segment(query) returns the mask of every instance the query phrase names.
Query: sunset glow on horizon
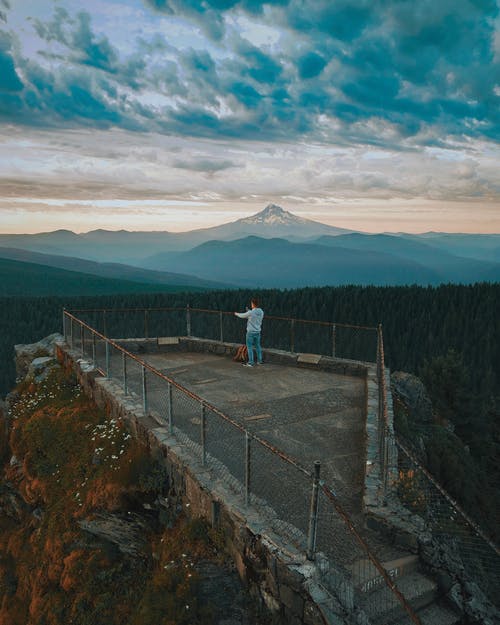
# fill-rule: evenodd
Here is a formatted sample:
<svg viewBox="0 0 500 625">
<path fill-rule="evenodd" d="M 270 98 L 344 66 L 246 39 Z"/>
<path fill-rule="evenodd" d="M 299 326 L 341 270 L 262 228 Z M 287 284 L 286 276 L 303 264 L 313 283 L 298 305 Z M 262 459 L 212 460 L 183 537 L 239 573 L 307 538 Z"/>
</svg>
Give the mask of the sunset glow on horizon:
<svg viewBox="0 0 500 625">
<path fill-rule="evenodd" d="M 40 0 L 36 3 L 0 1 L 0 233 L 31 233 L 65 229 L 83 233 L 94 229 L 180 232 L 219 225 L 255 214 L 272 202 L 299 216 L 343 228 L 368 232 L 427 232 L 500 233 L 500 21 L 497 3 L 450 2 L 394 3 L 317 0 L 220 1 L 142 0 L 89 0 L 84 6 L 76 0 Z"/>
</svg>

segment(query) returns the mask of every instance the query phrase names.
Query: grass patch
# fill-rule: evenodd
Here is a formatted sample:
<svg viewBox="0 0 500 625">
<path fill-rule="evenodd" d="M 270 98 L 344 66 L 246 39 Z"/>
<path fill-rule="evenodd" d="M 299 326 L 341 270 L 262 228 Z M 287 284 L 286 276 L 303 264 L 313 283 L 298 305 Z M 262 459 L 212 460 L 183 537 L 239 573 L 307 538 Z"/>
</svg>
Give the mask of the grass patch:
<svg viewBox="0 0 500 625">
<path fill-rule="evenodd" d="M 86 397 L 73 375 L 58 366 L 42 382 L 24 381 L 17 386 L 9 415 L 12 421 L 8 458 L 13 453 L 18 461 L 4 465 L 4 480 L 16 485 L 22 498 L 41 513 L 35 518 L 29 509 L 14 523 L 0 510 L 0 589 L 4 598 L 0 607 L 0 622 L 12 625 L 94 625 L 98 623 L 109 625 L 207 625 L 213 622 L 213 611 L 210 606 L 200 604 L 197 590 L 201 581 L 195 567 L 199 561 L 223 562 L 220 549 L 221 539 L 203 520 L 191 521 L 181 516 L 169 530 L 153 520 L 142 557 L 125 556 L 112 545 L 81 530 L 77 522 L 102 510 L 124 516 L 132 503 L 140 510 L 142 503 L 154 501 L 159 494 L 166 494 L 167 477 L 163 464 L 151 455 L 149 449 L 133 437 L 124 423 L 112 418 Z"/>
</svg>

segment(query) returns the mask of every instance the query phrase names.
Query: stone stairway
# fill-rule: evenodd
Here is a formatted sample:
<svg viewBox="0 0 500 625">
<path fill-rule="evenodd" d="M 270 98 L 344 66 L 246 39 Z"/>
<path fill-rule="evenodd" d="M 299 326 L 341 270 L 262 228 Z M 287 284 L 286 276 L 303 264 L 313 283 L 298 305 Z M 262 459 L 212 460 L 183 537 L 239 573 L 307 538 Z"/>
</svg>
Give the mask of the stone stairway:
<svg viewBox="0 0 500 625">
<path fill-rule="evenodd" d="M 382 563 L 385 569 L 418 615 L 423 625 L 457 625 L 460 621 L 460 617 L 440 599 L 437 582 L 422 570 L 418 556 L 410 554 Z M 364 610 L 373 625 L 414 625 L 412 620 L 406 613 L 386 584 L 383 578 L 371 562 L 364 561 L 355 563 L 351 568 L 356 595 L 361 601 Z"/>
</svg>

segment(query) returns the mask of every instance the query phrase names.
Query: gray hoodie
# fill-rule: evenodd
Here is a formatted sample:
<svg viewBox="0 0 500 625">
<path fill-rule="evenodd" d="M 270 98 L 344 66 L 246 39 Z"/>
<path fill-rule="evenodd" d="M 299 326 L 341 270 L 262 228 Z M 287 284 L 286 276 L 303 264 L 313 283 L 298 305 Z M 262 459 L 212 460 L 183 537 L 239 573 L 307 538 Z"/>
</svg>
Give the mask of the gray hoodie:
<svg viewBox="0 0 500 625">
<path fill-rule="evenodd" d="M 247 318 L 247 332 L 260 332 L 264 315 L 263 309 L 257 307 L 246 311 L 245 313 L 234 313 L 240 318 Z"/>
</svg>

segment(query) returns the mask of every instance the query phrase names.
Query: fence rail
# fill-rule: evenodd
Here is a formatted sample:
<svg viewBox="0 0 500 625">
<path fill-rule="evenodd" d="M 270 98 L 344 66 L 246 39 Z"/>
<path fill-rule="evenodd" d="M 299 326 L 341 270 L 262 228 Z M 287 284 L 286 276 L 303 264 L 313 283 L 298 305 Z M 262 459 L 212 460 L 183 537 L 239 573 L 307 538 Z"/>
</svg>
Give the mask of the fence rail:
<svg viewBox="0 0 500 625">
<path fill-rule="evenodd" d="M 232 313 L 222 313 L 197 309 L 162 308 L 158 309 L 140 309 L 63 311 L 64 335 L 72 348 L 91 360 L 104 375 L 119 382 L 126 393 L 141 402 L 143 413 L 151 414 L 164 423 L 168 431 L 189 447 L 202 463 L 215 471 L 241 498 L 243 504 L 257 508 L 277 534 L 286 539 L 311 560 L 325 553 L 330 563 L 323 580 L 347 609 L 352 610 L 356 604 L 372 614 L 387 614 L 396 609 L 402 610 L 417 625 L 421 622 L 355 528 L 346 513 L 339 514 L 340 504 L 334 492 L 321 481 L 319 462 L 308 470 L 293 458 L 243 427 L 217 408 L 128 351 L 119 341 L 128 338 L 174 335 L 192 335 L 204 326 L 220 340 L 231 335 L 231 326 L 220 321 L 233 317 Z M 303 327 L 333 331 L 334 337 L 339 328 L 357 332 L 369 332 L 376 337 L 376 329 L 323 322 L 316 325 L 307 320 L 294 320 L 287 318 L 266 317 L 266 323 L 285 324 L 286 330 L 279 338 L 282 345 L 287 337 L 295 345 L 304 345 L 304 337 L 292 333 Z M 388 590 L 386 594 L 371 595 L 362 591 L 362 582 L 374 574 L 374 566 Z M 92 322 L 112 335 L 113 339 L 91 326 Z M 377 355 L 375 339 L 371 359 L 363 359 L 374 362 Z M 240 341 L 241 324 L 234 324 L 235 333 Z M 200 323 L 199 315 L 208 315 L 209 322 Z"/>
<path fill-rule="evenodd" d="M 165 424 L 169 432 L 190 448 L 206 466 L 215 471 L 240 497 L 244 505 L 258 508 L 273 529 L 311 559 L 324 555 L 323 565 L 324 581 L 348 610 L 360 605 L 375 623 L 400 609 L 417 625 L 419 618 L 343 509 L 334 491 L 321 481 L 319 464 L 307 469 L 291 457 L 245 428 L 220 410 L 128 351 L 119 341 L 123 339 L 169 336 L 195 336 L 229 342 L 241 342 L 241 324 L 228 312 L 173 307 L 149 309 L 142 308 L 77 310 L 63 313 L 64 334 L 71 347 L 93 361 L 104 375 L 119 382 L 125 393 L 141 402 L 144 413 L 153 415 Z M 268 316 L 266 345 L 289 351 L 304 351 L 376 363 L 379 392 L 378 428 L 379 461 L 384 494 L 397 492 L 403 504 L 421 517 L 442 537 L 445 523 L 435 523 L 435 509 L 443 510 L 440 488 L 394 435 L 388 414 L 388 396 L 382 328 L 378 328 Z M 460 518 L 461 540 L 450 534 L 450 521 L 445 526 L 454 544 L 466 549 L 463 558 L 472 573 L 479 572 L 485 579 L 485 566 L 494 569 L 493 579 L 500 581 L 500 558 L 486 537 L 477 532 L 461 509 L 448 500 L 453 519 Z M 416 476 L 421 490 L 433 495 L 417 510 L 404 498 L 409 476 Z M 495 581 L 486 588 L 494 593 Z M 473 546 L 477 555 L 471 557 Z M 473 535 L 472 542 L 464 537 Z M 386 590 L 380 593 L 381 584 Z M 394 457 L 397 447 L 400 453 Z"/>
<path fill-rule="evenodd" d="M 187 307 L 99 309 L 77 309 L 70 311 L 107 337 L 122 338 L 149 338 L 155 336 L 164 336 L 167 327 L 170 335 L 197 336 L 223 342 L 242 342 L 242 330 L 241 321 L 235 318 L 232 312 Z M 280 349 L 294 353 L 301 352 L 311 352 L 328 356 L 367 362 L 375 362 L 377 351 L 377 328 L 324 321 L 314 321 L 305 319 L 266 315 L 266 322 L 263 331 L 263 339 L 269 348 Z"/>
</svg>

